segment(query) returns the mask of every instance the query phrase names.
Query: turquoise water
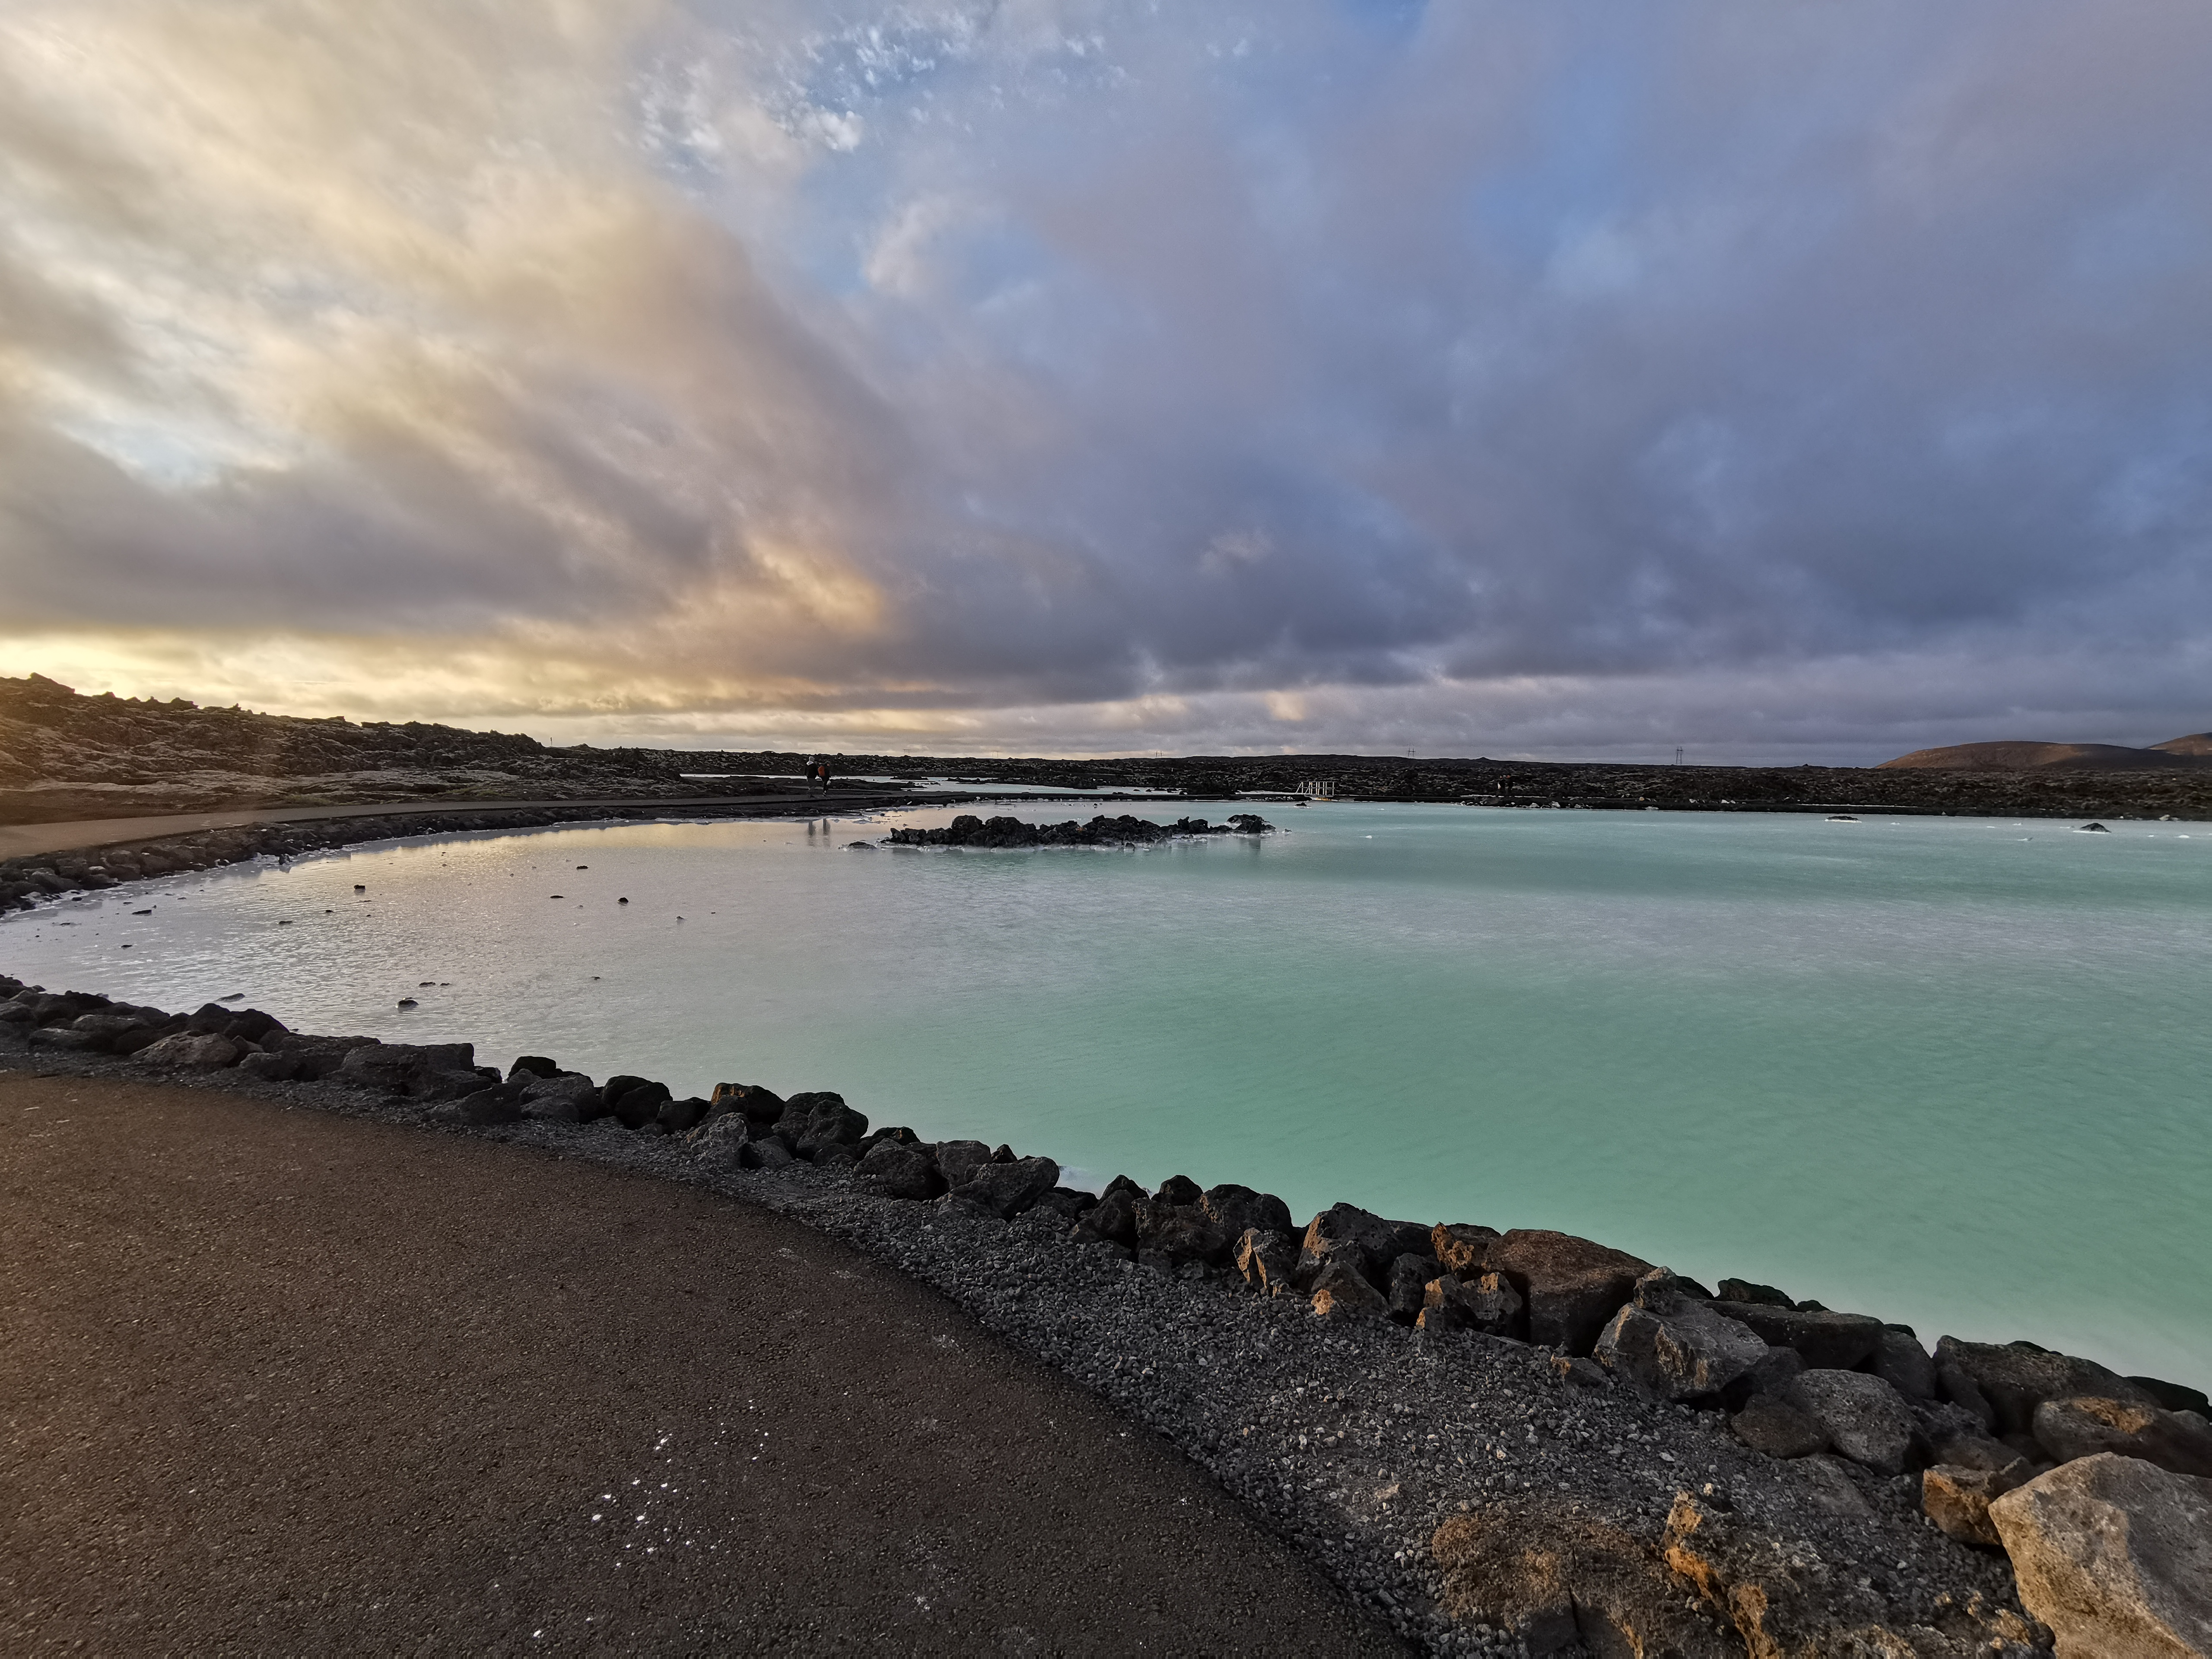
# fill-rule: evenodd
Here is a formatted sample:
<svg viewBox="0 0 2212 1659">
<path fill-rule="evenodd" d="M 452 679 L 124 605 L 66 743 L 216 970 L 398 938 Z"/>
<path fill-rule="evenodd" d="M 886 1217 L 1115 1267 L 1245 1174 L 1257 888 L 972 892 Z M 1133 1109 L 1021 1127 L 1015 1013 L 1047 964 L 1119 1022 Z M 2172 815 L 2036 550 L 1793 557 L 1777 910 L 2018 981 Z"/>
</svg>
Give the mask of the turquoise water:
<svg viewBox="0 0 2212 1659">
<path fill-rule="evenodd" d="M 172 880 L 0 923 L 0 966 L 25 977 L 181 1006 L 235 991 L 302 1029 L 476 1042 L 487 1060 L 538 1051 L 596 1074 L 639 1071 L 698 1093 L 721 1079 L 839 1090 L 874 1120 L 1051 1152 L 1087 1185 L 1114 1174 L 1241 1181 L 1282 1194 L 1299 1214 L 1340 1199 L 1401 1215 L 1579 1231 L 1707 1279 L 1734 1273 L 1939 1334 L 2034 1340 L 2202 1386 L 2212 1382 L 2212 825 L 2122 823 L 2103 836 L 2045 822 L 1494 811 L 1341 805 L 1268 811 L 1291 834 L 1127 852 L 846 852 L 843 842 L 944 810 L 831 825 L 670 823 L 428 841 Z"/>
</svg>

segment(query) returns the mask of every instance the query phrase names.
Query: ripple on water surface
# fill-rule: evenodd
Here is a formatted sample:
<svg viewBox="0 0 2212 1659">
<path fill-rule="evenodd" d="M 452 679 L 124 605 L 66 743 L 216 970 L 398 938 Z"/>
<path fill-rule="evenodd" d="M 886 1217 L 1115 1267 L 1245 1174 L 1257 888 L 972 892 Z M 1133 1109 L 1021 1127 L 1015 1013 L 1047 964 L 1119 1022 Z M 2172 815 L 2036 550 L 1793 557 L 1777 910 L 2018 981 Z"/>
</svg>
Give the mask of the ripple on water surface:
<svg viewBox="0 0 2212 1659">
<path fill-rule="evenodd" d="M 1080 1176 L 1239 1180 L 1280 1192 L 1300 1212 L 1342 1198 L 1396 1213 L 1580 1231 L 1707 1279 L 1735 1273 L 1940 1333 L 2040 1340 L 2202 1386 L 2212 1381 L 2212 1293 L 2203 1197 L 2212 1181 L 2212 830 L 2123 823 L 2103 836 L 2045 822 L 1486 811 L 1342 805 L 1268 811 L 1290 834 L 1125 852 L 848 852 L 845 843 L 946 811 L 828 823 L 662 823 L 415 842 L 143 884 L 0 923 L 0 966 L 27 977 L 179 1006 L 236 991 L 303 1029 L 476 1042 L 489 1061 L 538 1051 L 591 1073 L 649 1072 L 690 1092 L 726 1079 L 840 1091 L 875 1120 L 1052 1152 Z"/>
</svg>

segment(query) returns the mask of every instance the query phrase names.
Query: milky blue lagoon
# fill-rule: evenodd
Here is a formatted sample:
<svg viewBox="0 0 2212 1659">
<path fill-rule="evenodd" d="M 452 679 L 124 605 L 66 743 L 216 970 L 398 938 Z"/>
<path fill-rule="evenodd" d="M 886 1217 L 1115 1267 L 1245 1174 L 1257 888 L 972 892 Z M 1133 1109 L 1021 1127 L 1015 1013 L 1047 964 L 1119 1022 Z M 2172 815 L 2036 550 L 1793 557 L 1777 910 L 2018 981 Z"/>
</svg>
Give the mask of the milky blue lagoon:
<svg viewBox="0 0 2212 1659">
<path fill-rule="evenodd" d="M 637 1071 L 696 1093 L 723 1079 L 839 1091 L 874 1120 L 1052 1153 L 1085 1185 L 1114 1174 L 1242 1181 L 1280 1193 L 1300 1214 L 1342 1199 L 1401 1216 L 1563 1228 L 1711 1279 L 1732 1273 L 1941 1334 L 2035 1340 L 2203 1387 L 2212 1366 L 2212 825 L 2119 823 L 2106 836 L 2048 823 L 1338 805 L 1266 809 L 1290 834 L 1128 852 L 847 852 L 848 841 L 952 815 L 943 808 L 836 823 L 664 823 L 419 842 L 155 883 L 0 922 L 0 968 L 29 979 L 185 1008 L 234 991 L 299 1029 L 476 1042 L 489 1062 L 536 1051 L 597 1075 Z"/>
</svg>

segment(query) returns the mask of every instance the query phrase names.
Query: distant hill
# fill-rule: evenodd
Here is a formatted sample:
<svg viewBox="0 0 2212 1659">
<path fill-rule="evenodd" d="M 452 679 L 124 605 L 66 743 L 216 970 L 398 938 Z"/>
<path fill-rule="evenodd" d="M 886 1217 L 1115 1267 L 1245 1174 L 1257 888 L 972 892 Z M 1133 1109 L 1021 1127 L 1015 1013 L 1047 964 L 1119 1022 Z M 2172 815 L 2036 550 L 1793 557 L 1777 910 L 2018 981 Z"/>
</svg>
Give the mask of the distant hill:
<svg viewBox="0 0 2212 1659">
<path fill-rule="evenodd" d="M 1921 750 L 1883 763 L 1881 769 L 1926 769 L 1966 770 L 2004 770 L 2053 769 L 2100 771 L 2172 769 L 2212 765 L 2212 732 L 2182 737 L 2146 748 L 2093 744 L 2061 744 L 2027 741 L 1984 742 Z"/>
<path fill-rule="evenodd" d="M 0 823 L 26 823 L 255 805 L 320 805 L 410 799 L 548 799 L 701 793 L 679 776 L 679 768 L 702 764 L 697 757 L 663 750 L 546 748 L 530 738 L 433 725 L 301 719 L 169 701 L 84 696 L 35 673 L 24 679 L 0 678 Z"/>
</svg>

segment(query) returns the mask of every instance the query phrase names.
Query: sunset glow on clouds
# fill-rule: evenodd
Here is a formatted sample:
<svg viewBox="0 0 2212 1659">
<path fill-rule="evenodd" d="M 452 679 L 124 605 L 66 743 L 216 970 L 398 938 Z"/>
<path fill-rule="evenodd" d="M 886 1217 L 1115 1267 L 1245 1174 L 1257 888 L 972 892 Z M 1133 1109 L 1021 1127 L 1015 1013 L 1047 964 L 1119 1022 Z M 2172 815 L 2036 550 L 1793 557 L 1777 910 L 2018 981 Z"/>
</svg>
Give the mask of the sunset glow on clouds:
<svg viewBox="0 0 2212 1659">
<path fill-rule="evenodd" d="M 0 27 L 0 671 L 313 714 L 416 716 L 602 740 L 983 750 L 1380 749 L 1630 756 L 1693 744 L 1709 758 L 1873 759 L 1929 743 L 2010 735 L 2148 742 L 2212 723 L 2212 14 L 2192 3 L 1717 4 L 1024 3 L 913 6 L 538 0 L 249 4 L 216 0 L 11 0 Z"/>
</svg>

